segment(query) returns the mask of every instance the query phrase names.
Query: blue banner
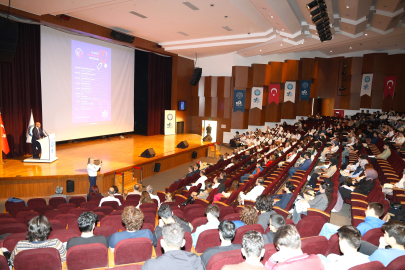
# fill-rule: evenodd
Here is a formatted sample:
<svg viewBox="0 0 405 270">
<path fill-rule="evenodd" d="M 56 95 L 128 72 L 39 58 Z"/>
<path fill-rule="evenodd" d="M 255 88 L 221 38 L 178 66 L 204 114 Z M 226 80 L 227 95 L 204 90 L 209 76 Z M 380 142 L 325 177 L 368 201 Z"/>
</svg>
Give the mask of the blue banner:
<svg viewBox="0 0 405 270">
<path fill-rule="evenodd" d="M 303 80 L 301 81 L 300 94 L 300 100 L 305 100 L 309 101 L 310 96 L 310 92 L 311 82 L 310 80 Z"/>
<path fill-rule="evenodd" d="M 244 113 L 245 107 L 245 101 L 246 91 L 244 90 L 234 90 L 234 101 L 233 108 L 234 106 L 233 112 L 240 111 Z"/>
</svg>

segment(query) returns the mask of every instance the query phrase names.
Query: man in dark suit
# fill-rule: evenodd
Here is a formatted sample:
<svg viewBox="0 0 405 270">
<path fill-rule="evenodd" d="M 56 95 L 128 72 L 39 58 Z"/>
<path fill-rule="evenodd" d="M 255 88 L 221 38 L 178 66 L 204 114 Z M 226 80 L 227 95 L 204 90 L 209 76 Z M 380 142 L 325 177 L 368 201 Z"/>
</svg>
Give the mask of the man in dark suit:
<svg viewBox="0 0 405 270">
<path fill-rule="evenodd" d="M 38 121 L 32 131 L 32 146 L 33 158 L 40 158 L 39 154 L 41 153 L 41 146 L 38 140 L 46 136 L 44 132 L 43 132 L 41 128 L 41 125 Z M 36 155 L 36 150 L 38 147 L 38 152 Z"/>
</svg>

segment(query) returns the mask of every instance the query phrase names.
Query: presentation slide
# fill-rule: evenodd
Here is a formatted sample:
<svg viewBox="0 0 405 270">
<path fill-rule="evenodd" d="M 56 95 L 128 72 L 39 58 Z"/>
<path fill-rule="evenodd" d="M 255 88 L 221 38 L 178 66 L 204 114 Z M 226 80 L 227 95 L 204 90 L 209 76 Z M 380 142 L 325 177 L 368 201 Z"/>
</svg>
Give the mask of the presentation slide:
<svg viewBox="0 0 405 270">
<path fill-rule="evenodd" d="M 134 49 L 87 37 L 65 33 L 45 26 L 41 26 L 41 71 L 43 127 L 49 133 L 55 133 L 57 141 L 62 141 L 128 132 L 133 131 L 134 121 L 134 64 L 135 58 Z"/>
<path fill-rule="evenodd" d="M 73 123 L 111 121 L 111 49 L 83 42 L 72 40 L 71 45 L 72 52 L 71 56 L 72 64 L 72 117 Z"/>
</svg>

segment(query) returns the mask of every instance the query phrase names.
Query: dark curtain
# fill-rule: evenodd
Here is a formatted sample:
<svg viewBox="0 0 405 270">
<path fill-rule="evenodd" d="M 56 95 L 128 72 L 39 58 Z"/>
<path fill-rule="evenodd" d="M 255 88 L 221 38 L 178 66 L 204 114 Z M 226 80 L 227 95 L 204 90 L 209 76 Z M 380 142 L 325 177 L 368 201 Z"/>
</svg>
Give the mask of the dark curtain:
<svg viewBox="0 0 405 270">
<path fill-rule="evenodd" d="M 135 50 L 135 69 L 134 73 L 135 78 L 134 83 L 134 133 L 141 135 L 147 135 L 148 117 L 148 93 L 149 71 L 149 52 L 139 51 L 141 50 Z"/>
<path fill-rule="evenodd" d="M 163 134 L 163 121 L 164 111 L 171 109 L 171 93 L 172 71 L 172 58 L 160 56 L 153 53 L 149 53 L 149 67 L 148 100 L 148 123 L 147 134 L 148 136 L 160 134 Z"/>
<path fill-rule="evenodd" d="M 18 30 L 18 38 L 16 51 L 13 61 L 9 63 L 0 62 L 0 103 L 1 113 L 5 128 L 10 149 L 8 158 L 25 155 L 31 152 L 31 144 L 26 144 L 26 131 L 32 109 L 35 122 L 42 122 L 41 80 L 40 73 L 40 26 L 27 24 L 19 23 Z"/>
</svg>

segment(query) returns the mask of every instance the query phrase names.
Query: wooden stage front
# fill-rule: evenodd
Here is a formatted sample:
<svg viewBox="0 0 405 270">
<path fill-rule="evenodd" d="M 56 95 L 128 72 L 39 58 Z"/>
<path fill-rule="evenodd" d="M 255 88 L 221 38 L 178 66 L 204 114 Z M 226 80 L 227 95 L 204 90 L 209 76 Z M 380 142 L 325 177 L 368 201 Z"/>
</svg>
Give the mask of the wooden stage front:
<svg viewBox="0 0 405 270">
<path fill-rule="evenodd" d="M 114 172 L 131 172 L 131 180 L 133 166 L 143 167 L 143 179 L 158 174 L 152 171 L 156 162 L 161 163 L 160 173 L 167 170 L 192 161 L 192 152 L 196 150 L 198 158 L 207 156 L 208 143 L 202 142 L 201 135 L 193 134 L 143 136 L 130 134 L 131 138 L 120 139 L 116 137 L 108 141 L 100 139 L 88 142 L 70 143 L 57 145 L 56 153 L 59 159 L 51 164 L 43 163 L 32 164 L 22 162 L 27 156 L 16 159 L 6 159 L 4 165 L 0 167 L 0 199 L 11 197 L 42 197 L 54 194 L 55 187 L 60 185 L 66 188 L 66 180 L 75 180 L 75 191 L 67 195 L 88 193 L 89 185 L 86 167 L 89 156 L 103 160 L 103 165 L 97 179 L 97 183 L 101 192 L 105 192 L 114 182 Z M 156 151 L 156 156 L 148 159 L 140 156 L 143 151 L 151 147 Z M 185 149 L 176 148 L 177 144 L 185 140 L 189 143 L 189 147 Z M 135 178 L 140 178 L 140 170 L 135 170 Z"/>
</svg>

